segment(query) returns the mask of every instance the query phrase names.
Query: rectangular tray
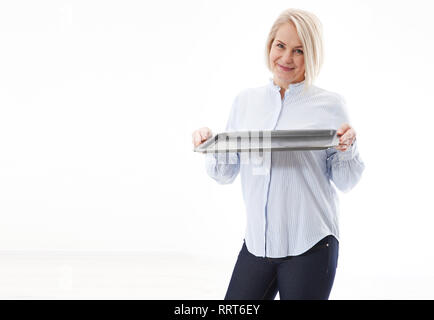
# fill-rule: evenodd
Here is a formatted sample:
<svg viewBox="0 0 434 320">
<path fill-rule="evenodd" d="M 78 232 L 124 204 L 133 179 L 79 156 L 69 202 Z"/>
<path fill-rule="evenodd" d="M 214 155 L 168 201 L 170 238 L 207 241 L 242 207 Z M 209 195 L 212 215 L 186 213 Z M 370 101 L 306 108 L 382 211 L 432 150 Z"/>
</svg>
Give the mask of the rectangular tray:
<svg viewBox="0 0 434 320">
<path fill-rule="evenodd" d="M 210 138 L 200 145 L 193 149 L 195 152 L 208 153 L 229 152 L 276 151 L 316 150 L 322 150 L 337 146 L 339 143 L 339 137 L 337 137 L 337 130 L 331 129 L 307 129 L 303 130 L 281 130 L 249 131 L 227 132 L 220 133 Z"/>
</svg>

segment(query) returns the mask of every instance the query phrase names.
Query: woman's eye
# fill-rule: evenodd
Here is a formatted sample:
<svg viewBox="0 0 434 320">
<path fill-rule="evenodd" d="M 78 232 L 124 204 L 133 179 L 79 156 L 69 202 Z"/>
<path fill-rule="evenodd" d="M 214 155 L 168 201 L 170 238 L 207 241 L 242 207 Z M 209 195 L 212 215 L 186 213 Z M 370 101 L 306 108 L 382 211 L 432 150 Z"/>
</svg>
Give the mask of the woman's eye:
<svg viewBox="0 0 434 320">
<path fill-rule="evenodd" d="M 284 45 L 280 43 L 277 44 L 278 47 L 281 46 L 280 48 L 284 48 Z"/>
<path fill-rule="evenodd" d="M 303 51 L 299 49 L 296 49 L 295 52 L 297 54 L 303 54 Z"/>
</svg>

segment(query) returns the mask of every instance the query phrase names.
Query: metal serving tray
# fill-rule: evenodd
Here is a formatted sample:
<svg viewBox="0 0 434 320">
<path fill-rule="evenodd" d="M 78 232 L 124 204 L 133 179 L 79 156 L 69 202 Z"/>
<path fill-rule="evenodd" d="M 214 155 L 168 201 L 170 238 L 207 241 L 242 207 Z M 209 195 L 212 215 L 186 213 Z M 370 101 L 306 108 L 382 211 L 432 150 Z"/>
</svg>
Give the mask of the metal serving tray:
<svg viewBox="0 0 434 320">
<path fill-rule="evenodd" d="M 320 150 L 331 148 L 339 145 L 339 137 L 337 137 L 337 130 L 331 129 L 325 129 L 321 130 L 315 129 L 307 129 L 303 130 L 293 130 L 249 131 L 225 132 L 217 134 L 207 140 L 200 145 L 194 148 L 195 152 L 207 153 L 230 152 L 275 151 Z"/>
</svg>

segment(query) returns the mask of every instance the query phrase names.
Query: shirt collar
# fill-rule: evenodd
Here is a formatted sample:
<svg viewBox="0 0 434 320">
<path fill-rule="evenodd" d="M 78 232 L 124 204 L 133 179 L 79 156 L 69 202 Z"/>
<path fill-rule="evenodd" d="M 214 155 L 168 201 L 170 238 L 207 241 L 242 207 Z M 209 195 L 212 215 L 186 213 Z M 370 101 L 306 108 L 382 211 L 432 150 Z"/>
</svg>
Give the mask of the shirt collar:
<svg viewBox="0 0 434 320">
<path fill-rule="evenodd" d="M 290 84 L 287 90 L 285 90 L 285 94 L 287 92 L 293 93 L 291 92 L 298 92 L 302 90 L 304 88 L 305 80 L 302 81 L 297 83 L 294 83 Z M 282 89 L 279 86 L 274 83 L 273 78 L 269 78 L 269 87 L 273 90 L 278 92 Z M 289 92 L 288 90 L 289 88 Z"/>
</svg>

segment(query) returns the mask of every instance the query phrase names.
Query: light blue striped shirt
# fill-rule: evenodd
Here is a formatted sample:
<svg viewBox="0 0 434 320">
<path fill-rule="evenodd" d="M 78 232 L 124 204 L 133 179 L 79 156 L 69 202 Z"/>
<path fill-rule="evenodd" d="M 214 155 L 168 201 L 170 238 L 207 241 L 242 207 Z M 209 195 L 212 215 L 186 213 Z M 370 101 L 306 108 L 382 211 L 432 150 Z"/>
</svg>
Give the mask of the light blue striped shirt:
<svg viewBox="0 0 434 320">
<path fill-rule="evenodd" d="M 208 175 L 221 184 L 232 183 L 240 172 L 243 197 L 247 215 L 245 237 L 247 249 L 256 256 L 269 257 L 282 257 L 302 254 L 327 235 L 334 235 L 339 241 L 339 201 L 336 189 L 346 192 L 353 188 L 359 180 L 364 169 L 364 164 L 359 155 L 356 141 L 344 152 L 334 149 L 306 151 L 280 151 L 266 152 L 261 156 L 257 153 L 247 159 L 248 153 L 222 153 L 206 155 L 206 168 Z M 344 123 L 350 123 L 343 98 L 339 95 L 312 85 L 304 92 L 305 81 L 289 85 L 282 100 L 279 87 L 271 79 L 265 86 L 243 90 L 235 98 L 226 127 L 226 131 L 313 129 L 337 129 Z"/>
</svg>

